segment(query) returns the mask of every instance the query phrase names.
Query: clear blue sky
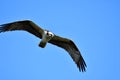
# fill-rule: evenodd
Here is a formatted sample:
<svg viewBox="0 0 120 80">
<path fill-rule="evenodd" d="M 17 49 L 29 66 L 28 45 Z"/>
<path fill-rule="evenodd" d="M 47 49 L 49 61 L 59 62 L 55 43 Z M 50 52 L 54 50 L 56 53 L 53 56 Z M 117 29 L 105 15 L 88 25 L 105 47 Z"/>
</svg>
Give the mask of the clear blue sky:
<svg viewBox="0 0 120 80">
<path fill-rule="evenodd" d="M 54 0 L 1 0 L 0 5 L 0 24 L 21 20 L 29 19 L 33 21 L 40 26 L 45 29 L 47 29 L 58 35 L 72 39 L 80 50 L 87 64 L 87 71 L 83 73 L 79 72 L 78 68 L 76 66 L 67 52 L 62 49 L 57 47 L 50 44 L 47 44 L 46 48 L 43 49 L 38 47 L 40 39 L 26 32 L 22 31 L 18 31 L 2 33 L 0 35 L 0 80 L 120 80 L 120 0 L 58 0 L 60 1 Z"/>
</svg>

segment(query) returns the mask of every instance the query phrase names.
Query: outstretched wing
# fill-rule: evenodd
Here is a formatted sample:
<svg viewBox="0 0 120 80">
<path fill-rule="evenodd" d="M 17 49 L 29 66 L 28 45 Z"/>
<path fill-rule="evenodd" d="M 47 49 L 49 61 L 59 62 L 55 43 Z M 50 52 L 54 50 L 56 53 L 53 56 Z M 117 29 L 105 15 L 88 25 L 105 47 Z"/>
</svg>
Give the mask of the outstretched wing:
<svg viewBox="0 0 120 80">
<path fill-rule="evenodd" d="M 79 70 L 83 72 L 86 71 L 86 67 L 87 67 L 85 62 L 80 52 L 72 40 L 71 40 L 57 36 L 56 35 L 48 42 L 54 44 L 55 45 L 65 49 L 67 51 L 68 51 L 70 55 L 77 65 L 77 66 L 79 69 Z"/>
<path fill-rule="evenodd" d="M 42 38 L 43 29 L 37 26 L 36 24 L 29 20 L 26 20 L 22 21 L 18 21 L 10 23 L 0 25 L 0 32 L 10 31 L 17 30 L 23 30 L 33 34 L 34 35 L 40 38 Z"/>
</svg>

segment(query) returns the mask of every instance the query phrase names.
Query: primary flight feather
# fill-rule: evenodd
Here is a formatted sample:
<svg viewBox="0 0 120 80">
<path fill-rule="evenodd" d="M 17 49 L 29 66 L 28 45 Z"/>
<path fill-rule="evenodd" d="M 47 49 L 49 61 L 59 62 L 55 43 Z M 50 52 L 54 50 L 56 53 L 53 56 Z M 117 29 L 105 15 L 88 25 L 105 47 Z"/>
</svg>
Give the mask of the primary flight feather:
<svg viewBox="0 0 120 80">
<path fill-rule="evenodd" d="M 53 33 L 48 31 L 49 30 L 45 30 L 41 28 L 33 22 L 29 20 L 25 20 L 23 21 L 18 21 L 10 23 L 0 25 L 0 32 L 12 31 L 17 30 L 23 30 L 28 32 L 40 38 L 41 39 L 41 43 L 40 41 L 39 45 L 42 49 L 43 48 L 46 46 L 47 42 L 62 48 L 66 50 L 70 55 L 74 61 L 77 65 L 77 66 L 79 69 L 79 70 L 83 72 L 86 71 L 86 67 L 87 67 L 85 62 L 80 52 L 72 40 L 58 36 L 54 34 Z"/>
</svg>

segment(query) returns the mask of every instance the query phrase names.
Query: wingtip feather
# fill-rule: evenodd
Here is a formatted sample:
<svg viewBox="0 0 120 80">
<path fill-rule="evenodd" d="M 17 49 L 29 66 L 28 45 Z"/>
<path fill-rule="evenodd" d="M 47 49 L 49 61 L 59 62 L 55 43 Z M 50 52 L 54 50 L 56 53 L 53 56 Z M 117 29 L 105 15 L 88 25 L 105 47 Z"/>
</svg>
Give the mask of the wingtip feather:
<svg viewBox="0 0 120 80">
<path fill-rule="evenodd" d="M 1 26 L 0 24 L 0 33 L 3 32 L 5 32 L 6 29 L 5 28 L 6 24 L 2 24 Z"/>
<path fill-rule="evenodd" d="M 80 72 L 86 72 L 86 68 L 87 66 L 84 60 L 82 59 L 83 60 L 79 60 L 77 63 L 77 67 L 78 67 Z"/>
<path fill-rule="evenodd" d="M 0 33 L 4 31 L 3 25 L 0 25 Z"/>
</svg>

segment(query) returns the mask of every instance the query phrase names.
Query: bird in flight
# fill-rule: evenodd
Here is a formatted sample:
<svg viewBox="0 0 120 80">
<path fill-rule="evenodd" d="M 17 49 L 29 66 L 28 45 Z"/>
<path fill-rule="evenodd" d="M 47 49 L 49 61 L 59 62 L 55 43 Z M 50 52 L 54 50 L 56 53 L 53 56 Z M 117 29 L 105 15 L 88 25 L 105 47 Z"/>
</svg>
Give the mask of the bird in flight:
<svg viewBox="0 0 120 80">
<path fill-rule="evenodd" d="M 47 30 L 45 30 L 41 28 L 33 22 L 29 20 L 25 20 L 21 21 L 18 21 L 4 24 L 0 25 L 0 33 L 3 32 L 9 31 L 20 30 L 26 31 L 32 34 L 41 39 L 40 44 L 39 42 L 39 47 L 44 48 L 48 42 L 49 43 L 50 43 L 57 46 L 62 48 L 66 50 L 69 54 L 73 60 L 76 64 L 79 69 L 79 71 L 83 71 L 82 72 L 86 71 L 86 68 L 87 66 L 79 50 L 72 40 L 58 36 L 51 32 Z"/>
</svg>

